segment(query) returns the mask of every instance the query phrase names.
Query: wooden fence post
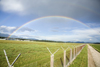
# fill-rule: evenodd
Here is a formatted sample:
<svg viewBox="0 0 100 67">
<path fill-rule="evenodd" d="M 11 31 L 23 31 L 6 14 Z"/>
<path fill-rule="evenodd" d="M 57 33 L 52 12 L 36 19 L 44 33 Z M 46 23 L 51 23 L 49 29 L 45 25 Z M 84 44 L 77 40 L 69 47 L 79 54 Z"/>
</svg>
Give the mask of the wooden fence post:
<svg viewBox="0 0 100 67">
<path fill-rule="evenodd" d="M 74 59 L 75 57 L 75 47 L 74 49 Z"/>
<path fill-rule="evenodd" d="M 77 54 L 77 46 L 76 48 L 76 56 Z"/>
<path fill-rule="evenodd" d="M 66 49 L 64 52 L 64 67 L 66 67 Z"/>
<path fill-rule="evenodd" d="M 51 55 L 50 63 L 50 67 L 54 67 L 54 54 L 60 49 L 57 50 L 53 53 L 52 54 L 48 47 L 47 48 Z"/>
<path fill-rule="evenodd" d="M 54 65 L 54 54 L 52 54 L 51 57 L 50 67 L 53 67 Z"/>
<path fill-rule="evenodd" d="M 70 49 L 70 63 L 72 59 L 72 49 Z"/>
<path fill-rule="evenodd" d="M 5 49 L 4 52 L 8 65 L 10 67 L 10 65 L 7 55 Z"/>
<path fill-rule="evenodd" d="M 63 64 L 64 62 L 64 67 L 66 67 L 66 51 L 69 47 L 65 50 L 64 49 L 62 46 L 61 47 L 64 51 L 64 60 Z"/>
</svg>

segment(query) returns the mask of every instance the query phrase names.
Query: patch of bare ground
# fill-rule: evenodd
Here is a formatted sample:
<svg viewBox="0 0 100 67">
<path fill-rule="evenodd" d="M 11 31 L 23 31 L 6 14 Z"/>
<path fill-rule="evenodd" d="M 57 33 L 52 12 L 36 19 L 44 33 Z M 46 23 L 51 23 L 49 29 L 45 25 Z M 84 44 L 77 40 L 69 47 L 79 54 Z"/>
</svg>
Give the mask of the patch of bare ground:
<svg viewBox="0 0 100 67">
<path fill-rule="evenodd" d="M 88 46 L 88 67 L 100 67 L 100 53 L 95 50 L 94 48 L 89 45 Z"/>
</svg>

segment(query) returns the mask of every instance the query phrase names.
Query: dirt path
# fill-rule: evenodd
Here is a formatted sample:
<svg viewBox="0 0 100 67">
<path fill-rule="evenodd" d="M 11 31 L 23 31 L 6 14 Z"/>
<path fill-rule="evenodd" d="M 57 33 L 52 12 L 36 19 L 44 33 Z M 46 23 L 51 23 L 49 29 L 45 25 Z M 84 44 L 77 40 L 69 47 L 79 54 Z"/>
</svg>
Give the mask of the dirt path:
<svg viewBox="0 0 100 67">
<path fill-rule="evenodd" d="M 96 51 L 94 48 L 89 45 L 88 46 L 89 49 L 88 49 L 88 52 L 90 50 L 90 53 L 87 54 L 90 55 L 90 57 L 88 56 L 88 59 L 89 61 L 88 62 L 90 63 L 88 65 L 89 67 L 92 67 L 95 66 L 95 67 L 100 67 L 100 53 Z M 93 60 L 91 58 L 93 58 Z M 92 57 L 90 58 L 90 57 Z M 92 66 L 92 65 L 94 65 Z M 90 58 L 90 59 L 89 58 Z M 93 63 L 94 62 L 94 63 Z M 96 65 L 96 66 L 95 66 Z"/>
<path fill-rule="evenodd" d="M 92 56 L 89 48 L 88 49 L 88 67 L 96 67 L 96 65 L 95 64 Z"/>
</svg>

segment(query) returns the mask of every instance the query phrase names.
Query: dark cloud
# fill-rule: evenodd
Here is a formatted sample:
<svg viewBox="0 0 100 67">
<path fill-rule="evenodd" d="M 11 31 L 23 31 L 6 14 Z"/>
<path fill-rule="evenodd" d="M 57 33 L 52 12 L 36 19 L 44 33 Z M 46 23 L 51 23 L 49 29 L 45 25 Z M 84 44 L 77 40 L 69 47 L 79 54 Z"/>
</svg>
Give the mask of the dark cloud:
<svg viewBox="0 0 100 67">
<path fill-rule="evenodd" d="M 26 0 L 19 0 L 21 1 L 13 0 L 14 1 L 10 0 L 1 0 L 0 6 L 1 5 L 3 11 L 16 13 L 17 12 L 18 14 L 27 15 L 34 15 L 39 17 L 46 16 L 50 16 L 54 15 L 53 16 L 57 15 L 70 17 L 81 21 L 85 23 L 91 22 L 95 22 L 96 23 L 100 22 L 100 1 L 98 0 L 62 0 L 64 1 L 60 0 L 37 0 L 39 1 L 35 0 L 28 0 L 30 1 Z"/>
<path fill-rule="evenodd" d="M 4 26 L 0 26 L 0 33 L 5 33 L 3 34 L 7 33 L 5 34 L 10 34 L 14 32 L 14 31 L 18 29 L 18 27 L 14 27 Z M 17 31 L 24 32 L 26 31 L 31 32 L 36 32 L 36 30 L 31 29 L 27 27 L 23 27 Z"/>
<path fill-rule="evenodd" d="M 53 32 L 60 32 L 57 30 L 50 30 Z"/>
<path fill-rule="evenodd" d="M 19 29 L 20 32 L 24 32 L 27 31 L 31 32 L 35 32 L 36 31 L 27 27 L 21 27 L 23 28 Z"/>
<path fill-rule="evenodd" d="M 91 12 L 94 13 L 99 14 L 100 10 L 99 5 L 100 7 L 100 2 L 99 2 L 96 0 L 62 0 L 64 1 L 60 0 L 37 0 L 39 1 L 35 0 L 29 0 L 31 1 L 25 0 L 19 0 L 21 1 L 13 0 L 14 1 L 8 0 L 1 0 L 2 11 L 3 10 L 5 10 L 7 12 L 11 11 L 12 13 L 12 11 L 16 13 L 17 11 L 20 15 L 21 13 L 24 14 L 22 13 L 27 14 L 32 14 L 36 15 L 37 14 L 38 16 L 42 16 L 55 15 L 59 15 L 73 17 L 71 18 L 77 17 L 84 16 L 84 14 L 86 15 Z M 20 7 L 15 8 L 16 6 L 17 5 Z M 4 8 L 7 6 L 9 6 L 8 8 Z M 19 10 L 16 9 L 19 8 Z M 26 4 L 29 3 L 28 5 Z M 11 4 L 13 5 L 10 5 Z"/>
</svg>

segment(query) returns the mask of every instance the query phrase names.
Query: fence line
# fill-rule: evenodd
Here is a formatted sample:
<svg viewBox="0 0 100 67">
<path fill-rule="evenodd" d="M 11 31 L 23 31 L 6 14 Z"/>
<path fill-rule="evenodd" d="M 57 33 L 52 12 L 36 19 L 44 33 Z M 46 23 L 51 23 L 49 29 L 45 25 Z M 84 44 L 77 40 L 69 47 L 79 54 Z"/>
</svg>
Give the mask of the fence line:
<svg viewBox="0 0 100 67">
<path fill-rule="evenodd" d="M 65 51 L 63 47 L 60 47 L 63 49 L 64 53 L 63 59 L 63 63 L 62 65 L 62 61 L 60 57 L 62 67 L 67 67 L 74 61 L 77 56 L 77 54 L 78 56 L 84 47 L 85 45 L 86 44 L 82 45 L 76 47 L 75 46 L 72 50 L 69 46 Z M 70 49 L 70 55 L 69 60 L 68 57 L 66 55 L 66 51 L 69 47 Z M 66 63 L 66 62 L 68 59 L 68 63 Z M 67 57 L 67 60 L 66 59 Z M 54 63 L 53 62 L 53 64 L 54 64 Z M 54 66 L 53 65 L 53 67 L 54 67 Z"/>
<path fill-rule="evenodd" d="M 70 61 L 67 63 L 66 67 L 68 67 L 75 59 L 77 57 L 77 55 L 79 55 L 83 48 L 84 48 L 85 45 L 81 45 L 82 46 L 76 47 L 76 50 L 75 50 L 75 48 L 74 48 L 74 52 L 75 54 L 74 54 L 74 57 L 72 58 L 72 49 L 70 49 Z M 76 52 L 75 52 L 76 51 Z"/>
<path fill-rule="evenodd" d="M 63 47 L 61 47 L 64 51 L 64 58 L 63 56 L 64 60 L 63 65 L 62 62 L 61 58 L 60 58 L 62 66 L 64 67 L 68 67 L 75 59 L 77 56 L 78 55 L 79 55 L 85 45 L 81 45 L 77 47 L 72 50 L 70 47 L 70 53 L 69 61 L 66 65 L 66 59 L 67 55 L 66 57 L 66 51 L 69 47 L 68 47 L 65 51 Z M 52 54 L 50 50 L 49 51 L 51 54 L 51 58 L 50 67 L 54 67 L 54 54 Z M 55 53 L 58 51 L 54 52 Z M 47 49 L 48 49 L 48 48 L 47 47 Z M 76 50 L 75 51 L 75 49 L 76 49 Z M 72 53 L 73 52 L 75 53 Z"/>
<path fill-rule="evenodd" d="M 75 59 L 80 53 L 82 50 L 84 48 L 85 44 L 84 45 L 81 45 L 76 47 L 74 46 L 74 48 L 73 49 L 69 47 L 67 49 L 64 50 L 64 48 L 61 46 L 61 48 L 63 49 L 64 52 L 64 55 L 63 55 L 63 61 L 61 57 L 59 58 L 61 62 L 62 67 L 68 67 Z M 54 55 L 60 49 L 56 50 L 54 53 L 52 53 L 47 46 L 48 51 L 50 52 L 51 55 L 50 55 L 50 67 L 54 67 Z M 5 50 L 4 50 L 4 53 L 9 67 L 13 67 L 13 65 L 14 65 L 15 61 L 18 59 L 19 56 L 22 54 L 20 54 L 15 59 L 12 64 L 10 64 Z M 70 49 L 70 53 L 69 56 L 66 55 L 66 51 L 69 48 Z M 67 61 L 68 61 L 68 62 Z M 67 62 L 67 63 L 66 63 Z"/>
</svg>

